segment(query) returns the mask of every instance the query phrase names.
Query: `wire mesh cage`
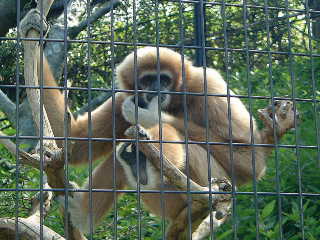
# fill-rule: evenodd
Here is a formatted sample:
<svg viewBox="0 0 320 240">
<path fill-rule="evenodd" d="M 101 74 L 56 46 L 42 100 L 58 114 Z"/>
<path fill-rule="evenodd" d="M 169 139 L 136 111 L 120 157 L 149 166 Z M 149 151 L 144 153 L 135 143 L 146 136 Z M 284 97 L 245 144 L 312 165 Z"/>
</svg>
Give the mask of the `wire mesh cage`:
<svg viewBox="0 0 320 240">
<path fill-rule="evenodd" d="M 0 239 L 269 239 L 320 239 L 319 219 L 320 107 L 319 57 L 320 27 L 320 0 L 257 0 L 253 1 L 153 0 L 76 0 L 8 1 L 0 0 L 0 173 Z"/>
</svg>

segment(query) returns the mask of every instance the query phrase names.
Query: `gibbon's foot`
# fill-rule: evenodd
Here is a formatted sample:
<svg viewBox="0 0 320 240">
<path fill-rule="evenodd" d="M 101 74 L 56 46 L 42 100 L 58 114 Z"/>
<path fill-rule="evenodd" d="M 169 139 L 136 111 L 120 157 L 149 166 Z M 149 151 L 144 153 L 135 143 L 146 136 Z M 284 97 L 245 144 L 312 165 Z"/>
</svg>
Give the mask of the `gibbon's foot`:
<svg viewBox="0 0 320 240">
<path fill-rule="evenodd" d="M 295 115 L 298 120 L 299 116 L 299 113 L 296 109 L 296 114 L 292 101 L 284 100 L 278 100 L 274 102 L 274 115 L 272 110 L 272 106 L 270 105 L 263 109 L 259 109 L 258 111 L 260 119 L 264 122 L 265 125 L 267 129 L 273 130 L 273 120 L 274 122 L 274 126 L 276 127 L 278 135 L 282 135 L 284 133 L 288 130 L 295 127 Z"/>
<path fill-rule="evenodd" d="M 66 200 L 66 196 L 64 195 L 60 195 L 56 197 L 57 200 L 62 208 L 68 211 L 69 218 L 71 219 L 71 222 L 74 227 L 78 229 L 83 233 L 87 233 L 89 232 L 90 220 L 89 216 L 84 212 L 82 204 L 81 192 L 71 192 L 67 199 L 67 207 L 65 206 Z M 69 181 L 69 186 L 68 184 L 69 189 L 79 189 L 79 186 L 74 182 Z"/>
<path fill-rule="evenodd" d="M 216 206 L 215 217 L 217 220 L 221 220 L 222 219 L 230 214 L 231 202 L 231 194 L 220 194 L 216 202 Z M 211 178 L 211 186 L 216 185 L 217 185 L 219 189 L 217 190 L 220 192 L 230 192 L 232 191 L 232 187 L 230 182 L 228 179 L 224 178 L 223 179 Z"/>
<path fill-rule="evenodd" d="M 149 184 L 148 183 L 147 164 L 147 159 L 144 153 L 140 151 L 138 152 L 139 156 L 137 156 L 137 152 L 137 148 L 135 143 L 123 143 L 118 147 L 117 152 L 117 158 L 120 162 L 126 171 L 130 171 L 134 178 L 136 183 L 138 180 L 138 169 L 139 167 L 139 180 L 140 184 L 145 185 Z M 137 157 L 138 157 L 139 160 L 137 162 Z M 139 166 L 138 167 L 138 162 L 139 162 Z"/>
<path fill-rule="evenodd" d="M 33 9 L 29 11 L 21 21 L 20 24 L 20 30 L 19 30 L 22 37 L 26 37 L 29 31 L 33 29 L 40 33 L 41 31 L 42 29 L 43 30 L 43 34 L 45 37 L 47 33 L 49 28 L 49 24 L 46 21 L 44 15 L 42 18 L 43 21 L 41 23 L 41 14 L 39 10 L 37 9 Z"/>
</svg>

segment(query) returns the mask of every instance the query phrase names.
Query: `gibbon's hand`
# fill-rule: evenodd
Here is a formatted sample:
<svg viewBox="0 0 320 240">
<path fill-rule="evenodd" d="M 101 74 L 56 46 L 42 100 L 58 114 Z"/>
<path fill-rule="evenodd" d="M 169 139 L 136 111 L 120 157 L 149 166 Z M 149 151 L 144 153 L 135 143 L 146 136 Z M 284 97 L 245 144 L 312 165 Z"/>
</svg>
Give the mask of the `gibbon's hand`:
<svg viewBox="0 0 320 240">
<path fill-rule="evenodd" d="M 158 97 L 154 97 L 148 105 L 147 108 L 143 108 L 135 105 L 135 96 L 130 96 L 125 99 L 125 100 L 122 105 L 122 112 L 123 116 L 126 120 L 127 121 L 132 124 L 139 124 L 143 127 L 145 128 L 149 128 L 159 123 L 158 101 Z M 136 108 L 137 110 L 137 122 L 136 119 Z"/>
<path fill-rule="evenodd" d="M 267 129 L 273 134 L 273 126 L 275 126 L 277 134 L 281 136 L 282 135 L 288 130 L 294 128 L 295 126 L 295 121 L 300 119 L 299 118 L 299 112 L 294 108 L 294 104 L 292 101 L 282 100 L 278 100 L 274 102 L 274 115 L 273 113 L 272 106 L 270 105 L 263 109 L 259 109 L 258 112 L 260 118 L 264 123 Z"/>
</svg>

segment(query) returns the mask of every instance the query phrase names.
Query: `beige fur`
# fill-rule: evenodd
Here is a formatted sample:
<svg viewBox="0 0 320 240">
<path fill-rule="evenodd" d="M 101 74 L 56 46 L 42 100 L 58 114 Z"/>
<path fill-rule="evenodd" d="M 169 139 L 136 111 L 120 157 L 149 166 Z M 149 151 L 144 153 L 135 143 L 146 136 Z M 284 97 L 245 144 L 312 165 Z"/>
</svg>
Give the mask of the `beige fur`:
<svg viewBox="0 0 320 240">
<path fill-rule="evenodd" d="M 203 68 L 198 68 L 192 65 L 190 61 L 184 58 L 184 64 L 182 68 L 181 55 L 167 48 L 159 48 L 160 72 L 168 72 L 174 81 L 170 86 L 172 91 L 197 93 L 199 96 L 191 95 L 186 96 L 188 128 L 184 125 L 184 95 L 173 95 L 169 98 L 170 103 L 162 106 L 161 118 L 163 139 L 171 141 L 184 141 L 186 133 L 189 140 L 205 142 L 207 141 L 227 143 L 231 142 L 251 144 L 251 142 L 269 144 L 274 142 L 272 128 L 259 132 L 253 118 L 252 123 L 253 134 L 250 130 L 250 115 L 240 99 L 233 96 L 232 90 L 229 99 L 226 83 L 215 69 L 206 68 L 206 79 L 204 79 Z M 272 148 L 256 147 L 245 147 L 213 144 L 209 145 L 209 156 L 206 152 L 207 144 L 188 144 L 188 152 L 190 167 L 190 178 L 202 185 L 208 185 L 208 160 L 210 160 L 212 177 L 220 178 L 224 177 L 233 178 L 236 185 L 245 184 L 253 179 L 262 177 L 266 169 L 265 158 Z M 126 102 L 130 94 L 119 93 L 114 96 L 114 110 L 111 98 L 92 112 L 92 133 L 90 137 L 96 138 L 119 139 L 125 138 L 124 131 L 134 122 L 132 105 Z M 92 140 L 92 160 L 109 156 L 104 162 L 97 167 L 93 173 L 92 181 L 94 189 L 113 189 L 115 184 L 117 188 L 123 188 L 128 180 L 121 166 L 117 164 L 113 165 L 111 154 L 113 148 L 112 141 L 104 141 Z M 63 137 L 64 115 L 64 98 L 60 90 L 45 90 L 45 106 L 56 137 Z M 168 233 L 169 239 L 173 239 L 177 231 L 185 226 L 185 221 L 177 225 L 178 220 L 185 218 L 186 194 L 163 194 L 166 208 L 164 210 L 166 217 L 174 223 Z M 157 53 L 156 48 L 146 47 L 137 50 L 137 77 L 149 72 L 154 73 L 157 69 Z M 159 140 L 159 113 L 154 104 L 148 109 L 139 109 L 139 124 L 147 128 L 153 140 Z M 117 69 L 117 76 L 121 87 L 125 89 L 134 89 L 134 53 L 126 57 Z M 112 206 L 114 193 L 94 193 L 92 213 L 95 225 L 99 222 L 104 214 Z M 163 152 L 167 158 L 182 170 L 186 168 L 185 157 L 186 153 L 184 144 L 166 143 L 163 147 Z M 70 164 L 88 163 L 88 141 L 75 141 Z M 72 119 L 72 137 L 88 138 L 88 116 L 84 115 L 76 119 Z M 152 194 L 142 193 L 142 199 L 149 210 L 156 214 L 161 215 L 160 194 Z M 85 192 L 77 196 L 83 207 L 76 210 L 83 213 L 70 213 L 76 216 L 89 216 L 89 194 Z M 57 86 L 45 60 L 44 71 L 44 78 L 46 86 Z M 204 106 L 206 94 L 217 94 L 226 96 L 207 96 L 208 106 Z M 252 157 L 254 148 L 255 169 L 252 168 Z M 112 111 L 115 111 L 115 127 L 112 122 Z M 164 189 L 175 190 L 174 186 L 166 185 Z M 116 174 L 116 183 L 112 183 L 114 170 Z M 229 106 L 231 113 L 231 125 L 229 121 L 228 110 Z M 83 225 L 89 221 L 80 221 L 79 225 Z M 205 80 L 208 88 L 204 93 Z M 208 118 L 208 126 L 206 126 L 206 111 Z M 229 134 L 229 126 L 232 130 L 232 135 Z M 182 87 L 185 80 L 186 89 Z M 208 140 L 206 134 L 206 127 L 208 131 Z M 279 136 L 284 135 L 285 129 Z M 113 128 L 115 128 L 115 137 L 113 133 Z M 234 156 L 232 161 L 230 155 Z M 234 176 L 230 176 L 233 171 Z"/>
<path fill-rule="evenodd" d="M 182 72 L 181 55 L 169 49 L 163 48 L 159 48 L 160 72 L 170 72 L 176 82 L 170 91 L 184 91 L 183 86 L 183 81 L 185 81 L 186 91 L 192 93 L 204 94 L 205 80 L 207 87 L 207 94 L 225 95 L 224 97 L 212 96 L 207 96 L 208 107 L 204 106 L 205 100 L 205 96 L 193 95 L 187 95 L 188 129 L 187 131 L 189 139 L 199 141 L 226 142 L 232 141 L 238 143 L 251 143 L 251 138 L 254 138 L 254 143 L 261 143 L 261 137 L 254 119 L 252 119 L 253 135 L 250 131 L 250 115 L 240 99 L 233 96 L 234 94 L 231 90 L 229 99 L 230 103 L 231 121 L 231 127 L 229 123 L 228 110 L 227 84 L 216 70 L 208 68 L 206 70 L 206 79 L 204 79 L 204 73 L 203 68 L 194 67 L 186 58 L 184 61 L 185 78 L 182 79 L 183 74 Z M 251 156 L 251 148 L 241 147 L 233 147 L 235 180 L 236 178 L 238 185 L 251 180 L 253 176 Z M 183 135 L 185 134 L 184 117 L 184 108 L 183 95 L 173 95 L 171 97 L 171 102 L 161 115 L 162 122 L 168 123 L 174 127 Z M 157 52 L 156 48 L 147 47 L 137 50 L 137 69 L 138 75 L 157 69 Z M 134 89 L 134 82 L 132 76 L 134 76 L 134 53 L 132 53 L 117 67 L 117 74 L 120 85 L 126 89 Z M 212 145 L 211 149 L 214 157 L 224 168 L 228 172 L 229 176 L 231 175 L 230 146 Z M 158 111 L 148 111 L 138 108 L 139 122 L 143 127 L 150 128 L 150 122 L 145 126 L 146 121 L 151 121 L 155 123 L 158 121 Z M 264 153 L 259 155 L 256 161 L 256 175 L 259 176 L 263 175 L 265 167 Z M 206 126 L 205 111 L 208 115 L 208 126 Z M 132 120 L 135 112 L 130 105 Z M 206 139 L 205 127 L 208 127 L 208 139 Z M 233 134 L 229 136 L 229 126 L 230 126 Z M 127 112 L 124 112 L 125 117 Z"/>
</svg>

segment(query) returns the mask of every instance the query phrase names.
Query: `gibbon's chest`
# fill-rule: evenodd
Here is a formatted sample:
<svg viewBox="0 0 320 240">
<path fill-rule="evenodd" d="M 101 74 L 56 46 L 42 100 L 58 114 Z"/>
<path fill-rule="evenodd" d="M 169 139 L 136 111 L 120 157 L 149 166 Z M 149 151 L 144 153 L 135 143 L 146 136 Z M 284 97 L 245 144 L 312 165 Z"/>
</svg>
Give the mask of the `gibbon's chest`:
<svg viewBox="0 0 320 240">
<path fill-rule="evenodd" d="M 195 97 L 190 98 L 187 105 L 189 106 L 187 116 L 188 114 L 188 121 L 195 123 L 200 126 L 203 126 L 203 128 L 206 124 L 206 109 L 207 107 L 205 105 L 204 97 L 199 96 L 195 96 L 199 99 L 195 99 L 198 101 L 193 101 Z"/>
</svg>

